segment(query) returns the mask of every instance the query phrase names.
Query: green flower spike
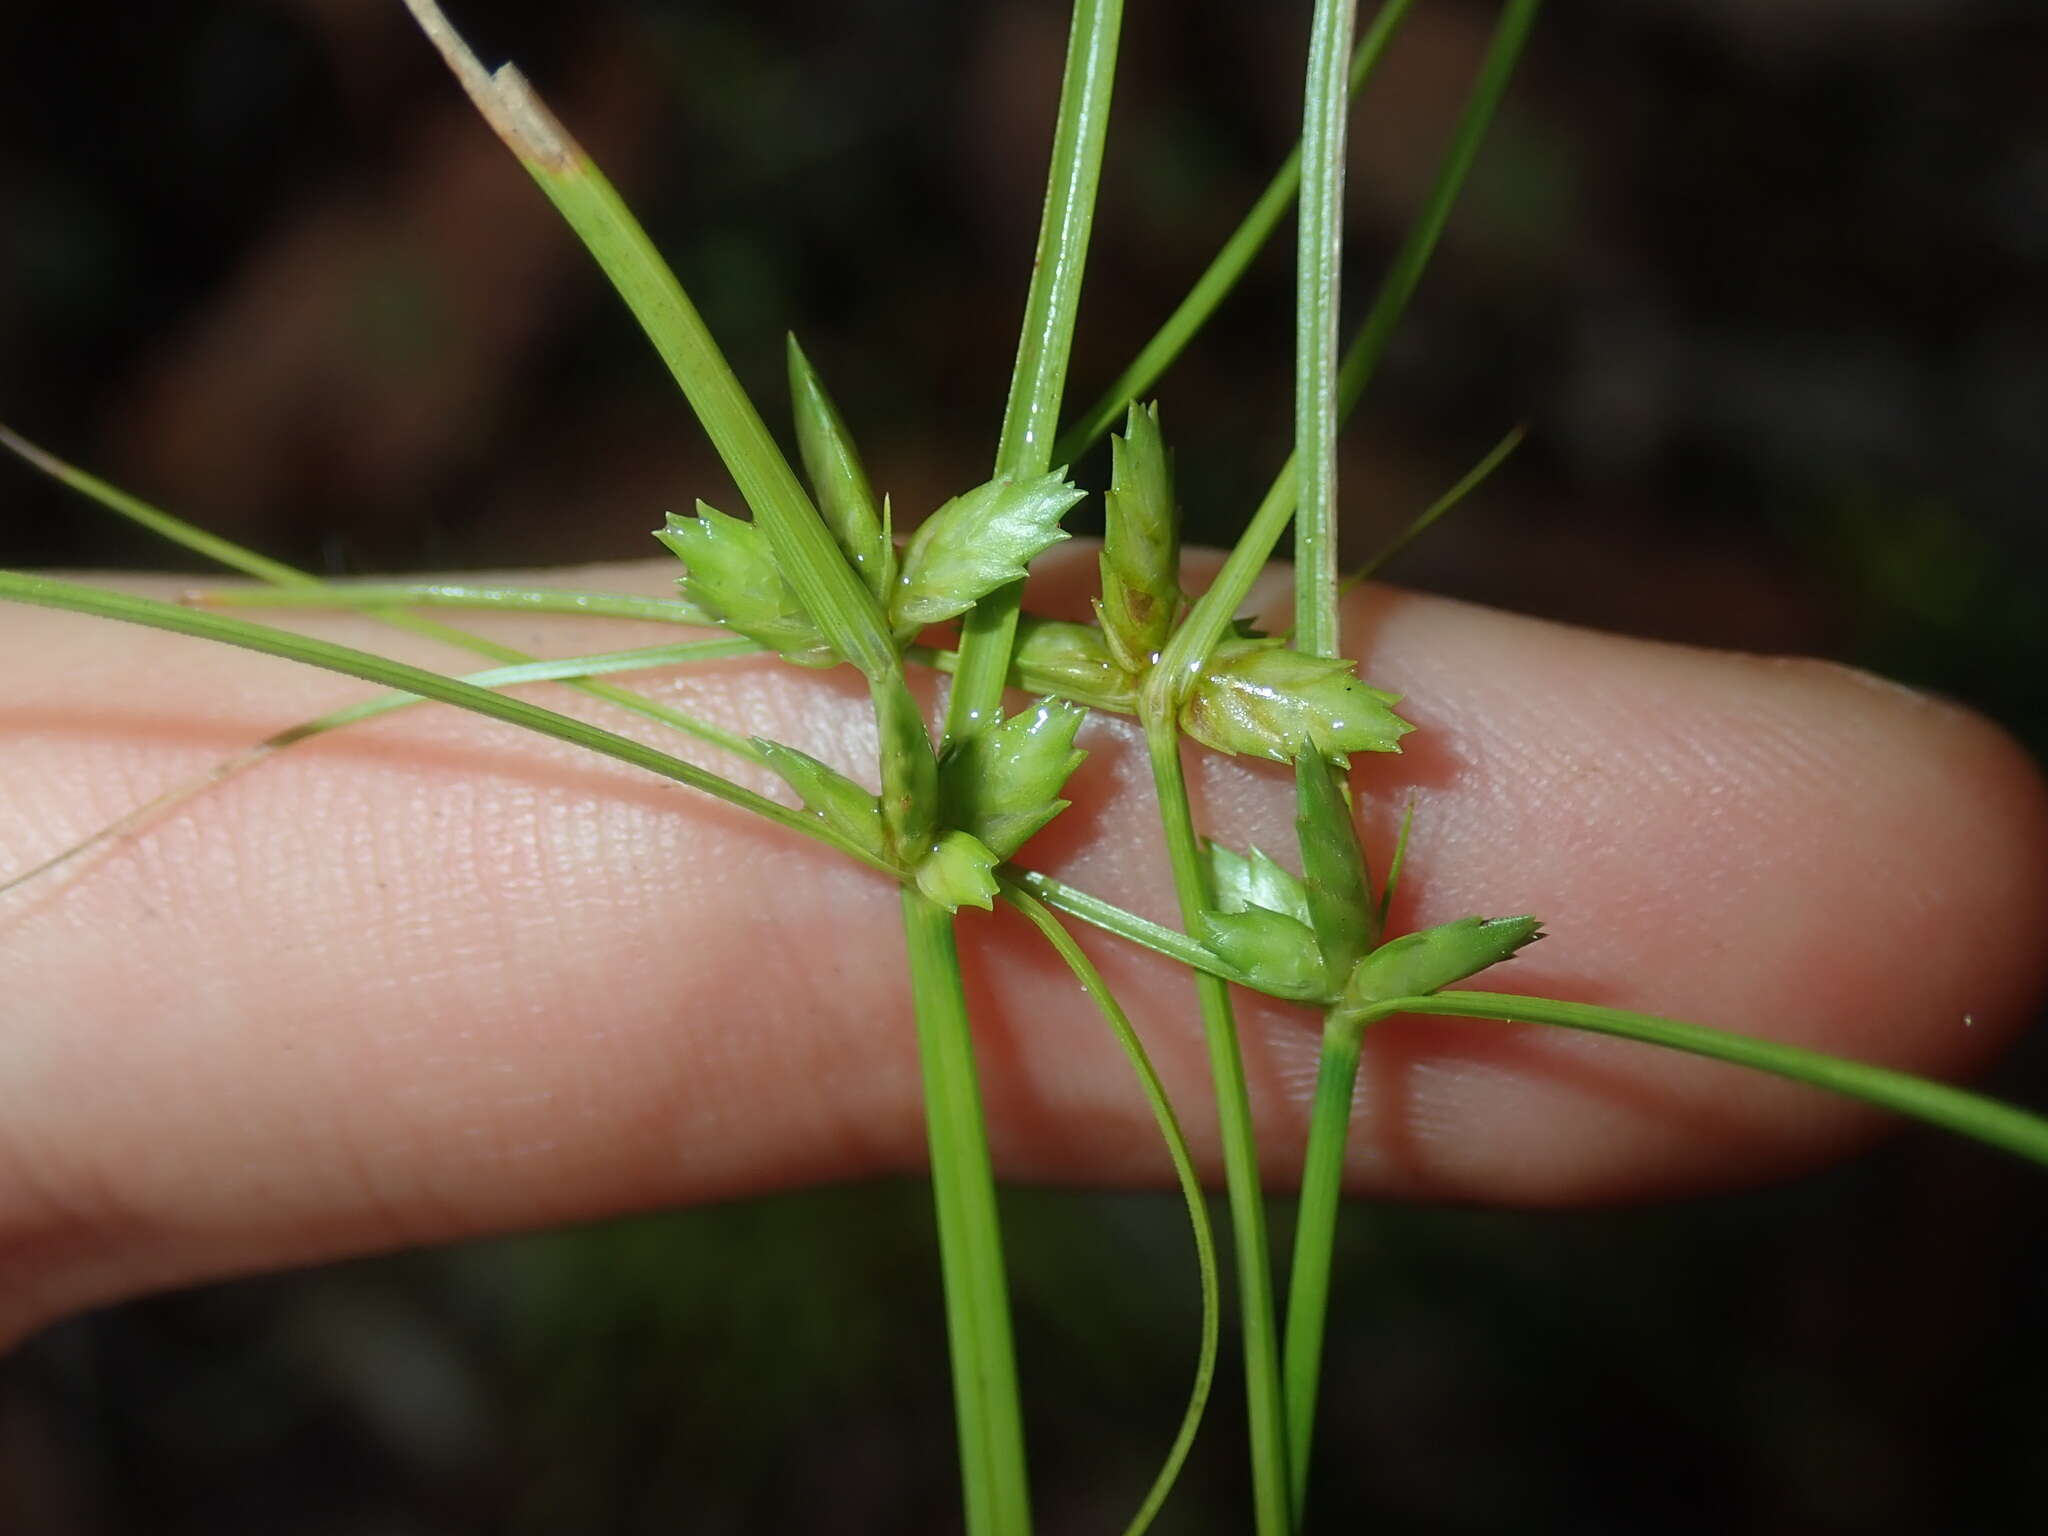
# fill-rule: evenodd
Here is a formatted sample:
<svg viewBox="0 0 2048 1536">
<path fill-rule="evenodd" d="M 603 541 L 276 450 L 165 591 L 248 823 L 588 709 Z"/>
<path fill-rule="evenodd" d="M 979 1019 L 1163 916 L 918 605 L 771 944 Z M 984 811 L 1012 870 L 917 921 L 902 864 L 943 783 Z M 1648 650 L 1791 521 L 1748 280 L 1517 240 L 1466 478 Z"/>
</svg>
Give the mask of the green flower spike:
<svg viewBox="0 0 2048 1536">
<path fill-rule="evenodd" d="M 1086 754 L 1073 746 L 1073 738 L 1087 711 L 1069 701 L 1046 698 L 993 727 L 957 743 L 939 762 L 941 824 L 972 833 L 999 861 L 1013 857 L 1026 841 L 1069 804 L 1058 792 Z"/>
<path fill-rule="evenodd" d="M 699 501 L 695 518 L 669 513 L 665 527 L 653 535 L 685 562 L 686 573 L 679 581 L 685 594 L 729 628 L 800 665 L 823 668 L 841 661 L 803 605 L 794 586 L 787 580 L 764 532 L 756 525 L 729 516 Z"/>
<path fill-rule="evenodd" d="M 1085 494 L 1068 482 L 1062 469 L 1021 481 L 995 479 L 946 502 L 917 529 L 904 552 L 900 577 L 890 600 L 890 621 L 900 633 L 961 615 L 986 595 L 1026 576 L 1026 564 L 1066 535 L 1058 522 Z"/>
<path fill-rule="evenodd" d="M 762 752 L 766 764 L 795 791 L 804 807 L 834 832 L 879 859 L 888 857 L 879 798 L 818 760 L 794 748 L 755 736 L 752 743 Z"/>
<path fill-rule="evenodd" d="M 1125 672 L 1138 675 L 1149 669 L 1177 622 L 1184 600 L 1178 583 L 1179 543 L 1170 458 L 1160 435 L 1157 403 L 1144 407 L 1132 403 L 1124 437 L 1112 437 L 1113 483 L 1105 498 L 1105 538 L 1100 560 L 1102 596 L 1094 606 L 1109 648 Z"/>
<path fill-rule="evenodd" d="M 1430 994 L 1509 958 L 1520 949 L 1542 937 L 1539 918 L 1524 915 L 1489 919 L 1467 917 L 1390 940 L 1357 964 L 1344 989 L 1339 1011 L 1365 1008 L 1381 1001 Z"/>
<path fill-rule="evenodd" d="M 889 536 L 886 514 L 877 510 L 876 498 L 859 455 L 840 414 L 794 336 L 787 337 L 789 381 L 801 458 L 822 516 L 837 543 L 878 601 L 886 603 L 896 578 L 896 554 Z"/>
<path fill-rule="evenodd" d="M 1363 683 L 1348 660 L 1307 655 L 1272 640 L 1232 639 L 1221 643 L 1206 662 L 1202 676 L 1179 710 L 1179 720 L 1184 732 L 1216 750 L 1289 762 L 1304 739 L 1321 755 L 1342 767 L 1352 751 L 1396 751 L 1399 738 L 1413 728 L 1389 708 L 1400 697 Z"/>
<path fill-rule="evenodd" d="M 994 870 L 1000 861 L 970 833 L 959 830 L 944 832 L 913 872 L 917 887 L 929 900 L 953 912 L 963 905 L 974 905 L 990 911 L 1000 886 Z"/>
</svg>

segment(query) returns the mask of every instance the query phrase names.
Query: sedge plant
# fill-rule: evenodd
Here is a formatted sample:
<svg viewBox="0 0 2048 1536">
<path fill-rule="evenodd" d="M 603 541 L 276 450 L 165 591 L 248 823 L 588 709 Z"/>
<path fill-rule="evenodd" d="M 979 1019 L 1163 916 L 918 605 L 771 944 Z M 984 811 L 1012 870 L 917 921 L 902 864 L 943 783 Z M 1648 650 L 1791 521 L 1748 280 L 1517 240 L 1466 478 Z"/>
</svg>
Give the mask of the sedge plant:
<svg viewBox="0 0 2048 1536">
<path fill-rule="evenodd" d="M 1413 5 L 1388 0 L 1358 34 L 1354 0 L 1316 0 L 1308 48 L 1301 143 L 1192 292 L 1099 402 L 1069 414 L 1065 386 L 1110 119 L 1122 14 L 1120 0 L 1077 0 L 1016 361 L 987 479 L 943 501 L 902 537 L 824 380 L 792 338 L 787 358 L 797 458 L 788 458 L 679 282 L 598 168 L 514 69 L 485 70 L 431 0 L 406 2 L 471 99 L 603 270 L 667 366 L 738 488 L 745 518 L 700 502 L 654 534 L 681 562 L 672 600 L 467 583 L 329 583 L 219 539 L 6 432 L 6 447 L 106 507 L 255 581 L 174 604 L 48 577 L 0 572 L 0 597 L 206 638 L 366 679 L 389 692 L 279 733 L 9 881 L 39 879 L 299 741 L 427 700 L 470 710 L 657 773 L 828 847 L 897 886 L 925 1104 L 966 1529 L 976 1536 L 1020 1536 L 1034 1527 L 997 1195 L 960 954 L 984 911 L 1009 904 L 1068 967 L 1128 1057 L 1177 1172 L 1188 1213 L 1204 1314 L 1187 1407 L 1127 1528 L 1150 1526 L 1193 1446 L 1218 1362 L 1223 1271 L 1182 1122 L 1125 1011 L 1070 929 L 1078 921 L 1183 964 L 1207 1045 L 1224 1171 L 1253 1487 L 1247 1529 L 1278 1536 L 1310 1525 L 1309 1470 L 1347 1136 L 1365 1032 L 1400 1013 L 1515 1021 L 1609 1034 L 1752 1067 L 1919 1118 L 2048 1166 L 2048 1121 L 1952 1087 L 1747 1036 L 1580 1002 L 1460 989 L 1541 935 L 1535 914 L 1471 915 L 1412 933 L 1387 931 L 1411 826 L 1378 873 L 1368 860 L 1347 770 L 1354 754 L 1398 751 L 1412 725 L 1345 657 L 1339 624 L 1337 432 L 1366 389 L 1451 212 L 1535 19 L 1538 0 L 1507 0 L 1429 194 L 1346 348 L 1340 328 L 1346 110 Z M 1154 387 L 1297 203 L 1294 446 L 1215 578 L 1197 595 L 1183 592 L 1175 462 Z M 1090 711 L 1134 715 L 1142 731 L 1182 923 L 1165 926 L 1031 868 L 1031 840 L 1061 814 Z M 817 671 L 851 667 L 869 696 L 878 750 L 866 775 L 842 771 L 797 743 L 734 732 L 643 697 L 612 678 L 753 652 Z M 1245 988 L 1320 1010 L 1323 1040 L 1283 1307 L 1232 991 Z M 1293 858 L 1211 841 L 1196 822 L 1183 761 L 1189 746 L 1289 765 L 1297 799 Z M 1085 496 L 1065 468 L 1114 425 L 1094 623 L 1053 620 L 1023 610 L 1023 579 Z M 448 624 L 463 609 L 626 616 L 718 633 L 629 651 L 540 660 Z M 455 678 L 224 612 L 246 607 L 348 607 L 476 652 L 489 666 Z M 681 756 L 506 691 L 558 681 L 776 776 L 786 793 L 772 798 Z M 1239 612 L 1291 525 L 1296 607 L 1288 635 L 1259 634 Z M 1394 550 L 1474 489 L 1520 439 L 1514 432 L 1414 523 Z M 951 674 L 937 733 L 910 688 L 913 666 Z"/>
</svg>

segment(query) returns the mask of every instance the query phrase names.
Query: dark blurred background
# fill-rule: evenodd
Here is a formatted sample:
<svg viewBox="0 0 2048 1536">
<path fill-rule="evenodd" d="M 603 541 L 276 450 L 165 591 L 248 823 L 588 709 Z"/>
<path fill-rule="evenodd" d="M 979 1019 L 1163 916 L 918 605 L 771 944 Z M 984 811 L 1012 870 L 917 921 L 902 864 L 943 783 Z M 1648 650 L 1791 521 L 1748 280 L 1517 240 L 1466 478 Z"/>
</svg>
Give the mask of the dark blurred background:
<svg viewBox="0 0 2048 1536">
<path fill-rule="evenodd" d="M 1848 658 L 1966 699 L 2047 746 L 2048 16 L 2035 0 L 1580 0 L 1553 4 L 1465 205 L 1348 443 L 1347 540 L 1361 558 L 1519 420 L 1532 438 L 1497 480 L 1396 572 L 1410 584 L 1634 633 Z M 28 2 L 0 14 L 0 420 L 203 523 L 279 556 L 342 573 L 575 561 L 652 553 L 646 530 L 694 494 L 734 501 L 669 383 L 519 170 L 478 125 L 392 0 L 122 7 Z M 62 1325 L 0 1367 L 0 1530 L 25 1536 L 949 1530 L 957 1523 L 935 1260 L 920 1186 L 830 1191 L 362 1263 L 145 1301 Z M 1975 1148 L 1911 1132 L 1846 1167 L 1776 1189 L 1659 1209 L 1567 1214 L 1355 1208 L 1346 1222 L 1316 1495 L 1320 1528 L 1412 1532 L 1923 1532 L 2027 1529 L 2048 1499 L 2048 1225 L 2040 1176 Z M 457 8 L 484 54 L 518 59 L 633 200 L 761 398 L 780 406 L 782 329 L 802 334 L 900 509 L 916 510 L 986 475 L 1035 225 L 1066 15 L 1054 0 L 520 3 Z M 1306 4 L 1133 0 L 1074 390 L 1092 396 L 1165 313 L 1266 178 L 1294 133 Z M 1170 1198 L 1019 1190 L 1009 1208 L 1042 1529 L 1119 1529 L 1172 1429 L 1195 1338 L 1182 1223 Z M 1286 449 L 1288 257 L 1278 250 L 1160 392 L 1191 520 L 1219 536 L 1240 518 Z M 1423 0 L 1356 121 L 1352 293 L 1363 294 L 1416 204 L 1493 18 L 1489 4 Z M 180 558 L 0 463 L 0 563 L 176 567 Z M 1229 1376 L 1163 1531 L 1245 1530 L 1238 1386 Z M 2036 1035 L 1989 1086 L 2048 1104 L 2048 1054 Z"/>
</svg>

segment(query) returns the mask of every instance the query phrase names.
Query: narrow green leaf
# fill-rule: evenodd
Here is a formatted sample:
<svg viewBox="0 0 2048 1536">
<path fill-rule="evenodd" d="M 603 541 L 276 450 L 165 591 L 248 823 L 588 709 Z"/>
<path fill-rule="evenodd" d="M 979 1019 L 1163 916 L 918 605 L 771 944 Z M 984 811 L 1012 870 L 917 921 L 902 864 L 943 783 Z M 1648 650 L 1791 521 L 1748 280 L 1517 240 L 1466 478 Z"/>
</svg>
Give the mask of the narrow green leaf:
<svg viewBox="0 0 2048 1536">
<path fill-rule="evenodd" d="M 1352 1012 L 1392 998 L 1420 996 L 1439 990 L 1504 960 L 1542 936 L 1539 919 L 1527 915 L 1489 919 L 1467 917 L 1391 940 L 1360 961 L 1345 984 L 1341 1008 Z"/>
<path fill-rule="evenodd" d="M 917 886 L 926 898 L 952 912 L 964 904 L 991 910 L 1000 885 L 994 870 L 999 860 L 971 834 L 960 830 L 944 831 L 914 871 Z"/>
<path fill-rule="evenodd" d="M 1378 907 L 1378 927 L 1383 932 L 1388 921 L 1388 916 L 1404 870 L 1413 825 L 1415 805 L 1412 797 L 1405 805 L 1396 843 L 1389 864 Z"/>
<path fill-rule="evenodd" d="M 1302 1001 L 1320 1001 L 1331 989 L 1314 933 L 1306 924 L 1281 913 L 1257 907 L 1235 912 L 1198 912 L 1193 935 L 1255 988 L 1277 996 Z"/>
<path fill-rule="evenodd" d="M 991 729 L 952 744 L 939 762 L 941 824 L 973 833 L 999 860 L 1007 860 L 1070 803 L 1059 797 L 1059 790 L 1086 755 L 1072 744 L 1087 711 L 1071 702 L 1044 698 Z"/>
<path fill-rule="evenodd" d="M 1271 641 L 1226 640 L 1214 650 L 1179 714 L 1180 726 L 1191 736 L 1216 750 L 1289 762 L 1304 739 L 1323 756 L 1341 763 L 1351 751 L 1394 751 L 1411 726 L 1391 711 L 1398 696 L 1363 683 L 1348 660 L 1309 656 Z"/>
<path fill-rule="evenodd" d="M 696 788 L 775 823 L 833 843 L 866 862 L 872 862 L 863 849 L 842 844 L 813 819 L 695 765 L 637 741 L 520 699 L 357 649 L 224 615 L 212 614 L 130 594 L 14 572 L 0 571 L 0 599 L 82 613 L 220 642 L 305 663 L 453 705 L 577 745 Z"/>
<path fill-rule="evenodd" d="M 844 557 L 687 294 L 614 188 L 514 66 L 487 71 L 431 0 L 406 0 L 413 14 L 485 119 L 539 185 L 622 297 L 678 383 L 814 621 L 829 639 L 831 648 L 872 678 L 887 674 L 900 660 L 878 605 Z"/>
<path fill-rule="evenodd" d="M 701 626 L 717 622 L 693 604 L 678 599 L 545 588 L 524 588 L 501 584 L 436 581 L 413 583 L 345 580 L 287 587 L 202 588 L 187 594 L 187 601 L 210 607 L 346 609 L 413 607 L 443 607 L 629 619 Z"/>
<path fill-rule="evenodd" d="M 804 807 L 840 837 L 884 860 L 888 855 L 878 797 L 815 758 L 791 747 L 756 736 L 753 740 L 766 762 L 798 795 Z"/>
<path fill-rule="evenodd" d="M 668 513 L 666 526 L 653 535 L 686 563 L 681 583 L 689 598 L 729 628 L 805 667 L 831 667 L 840 660 L 820 627 L 807 612 L 796 588 L 783 574 L 784 564 L 759 526 L 733 518 L 699 501 L 695 518 Z"/>
<path fill-rule="evenodd" d="M 891 601 L 891 619 L 900 632 L 961 615 L 987 594 L 1023 577 L 1030 560 L 1067 536 L 1058 520 L 1085 494 L 1067 481 L 1062 470 L 1018 481 L 994 479 L 946 502 L 917 529 L 904 554 L 900 579 Z"/>
<path fill-rule="evenodd" d="M 1288 916 L 1308 927 L 1312 923 L 1307 892 L 1301 879 L 1275 862 L 1259 848 L 1252 846 L 1244 856 L 1218 843 L 1207 844 L 1212 885 L 1218 909 L 1227 914 L 1255 908 Z"/>
<path fill-rule="evenodd" d="M 0 426 L 0 442 L 34 467 L 126 519 L 202 556 L 268 583 L 273 595 L 319 604 L 332 588 L 325 581 L 213 535 L 72 465 Z M 684 602 L 621 598 L 605 594 L 549 594 L 490 587 L 452 587 L 434 583 L 427 606 L 446 599 L 457 606 L 545 608 L 566 597 L 574 611 L 636 618 L 651 617 L 695 624 L 710 622 L 704 614 Z M 625 689 L 587 678 L 569 682 L 576 690 L 679 729 L 699 739 L 745 756 L 751 751 L 742 737 Z M 369 616 L 380 623 L 508 664 L 526 664 L 534 659 L 510 647 L 405 611 L 369 607 Z"/>
<path fill-rule="evenodd" d="M 1100 559 L 1102 594 L 1095 607 L 1107 643 L 1123 669 L 1134 674 L 1147 670 L 1171 633 L 1184 600 L 1179 585 L 1179 519 L 1174 500 L 1171 460 L 1160 433 L 1157 405 L 1131 405 L 1124 437 L 1112 437 L 1112 486 L 1105 496 L 1105 539 Z"/>
<path fill-rule="evenodd" d="M 1296 757 L 1297 812 L 1296 827 L 1311 921 L 1331 976 L 1345 976 L 1379 937 L 1364 855 L 1349 805 L 1339 785 L 1338 770 L 1312 751 L 1305 750 Z"/>
<path fill-rule="evenodd" d="M 821 514 L 838 545 L 879 602 L 886 603 L 895 578 L 895 552 L 887 537 L 868 476 L 844 420 L 793 334 L 787 337 L 788 372 L 800 454 Z"/>
<path fill-rule="evenodd" d="M 1460 504 L 1489 477 L 1520 445 L 1527 435 L 1527 426 L 1517 426 L 1505 435 L 1488 453 L 1371 559 L 1343 579 L 1339 591 L 1346 591 L 1377 576 L 1383 569 L 1425 534 L 1443 517 Z"/>
</svg>

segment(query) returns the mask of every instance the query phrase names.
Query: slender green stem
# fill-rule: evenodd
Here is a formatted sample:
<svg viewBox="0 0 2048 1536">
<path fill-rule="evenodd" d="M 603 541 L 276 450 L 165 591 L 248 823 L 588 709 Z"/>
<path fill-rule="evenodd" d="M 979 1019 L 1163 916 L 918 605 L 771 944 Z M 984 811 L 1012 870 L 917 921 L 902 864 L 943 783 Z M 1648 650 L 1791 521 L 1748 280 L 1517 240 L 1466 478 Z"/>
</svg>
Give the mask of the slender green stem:
<svg viewBox="0 0 2048 1536">
<path fill-rule="evenodd" d="M 1233 1232 L 1245 1366 L 1257 1536 L 1279 1536 L 1290 1529 L 1287 1450 L 1270 1252 L 1253 1117 L 1228 983 L 1200 970 L 1193 975 L 1208 1045 Z M 1187 925 L 1213 903 L 1194 827 L 1172 716 L 1147 718 L 1147 743 L 1177 895 Z"/>
<path fill-rule="evenodd" d="M 1146 394 L 1206 324 L 1271 237 L 1295 199 L 1301 181 L 1301 147 L 1297 143 L 1240 224 L 1171 315 L 1112 384 L 1061 436 L 1053 449 L 1053 462 L 1072 463 L 1122 418 L 1130 403 Z M 1354 98 L 1363 89 L 1414 0 L 1386 0 L 1352 57 L 1348 89 Z"/>
<path fill-rule="evenodd" d="M 1197 1256 L 1201 1292 L 1202 1326 L 1195 1376 L 1180 1428 L 1154 1483 L 1126 1531 L 1126 1536 L 1140 1536 L 1150 1525 L 1172 1489 L 1199 1429 L 1214 1378 L 1220 1331 L 1220 1291 L 1214 1239 L 1203 1189 L 1180 1121 L 1138 1035 L 1087 954 L 1043 903 L 1018 885 L 1005 880 L 1003 895 L 1046 937 L 1094 1001 L 1133 1065 L 1168 1149 L 1187 1209 Z"/>
<path fill-rule="evenodd" d="M 908 887 L 902 896 L 923 1076 L 969 1532 L 974 1536 L 1025 1536 L 1030 1526 L 1024 1447 L 994 1181 L 951 915 Z"/>
<path fill-rule="evenodd" d="M 1353 1097 L 1361 1051 L 1361 1025 L 1332 1016 L 1326 1019 L 1296 1222 L 1284 1337 L 1284 1377 L 1290 1457 L 1290 1488 L 1298 1524 L 1303 1519 L 1334 1254 L 1334 1240 Z"/>
<path fill-rule="evenodd" d="M 1129 912 L 1097 896 L 1064 883 L 1041 872 L 1008 866 L 1004 874 L 1049 905 L 1101 930 L 1123 938 L 1183 964 L 1226 980 L 1243 982 L 1243 978 L 1200 943 L 1179 932 Z"/>
<path fill-rule="evenodd" d="M 1423 209 L 1408 231 L 1344 357 L 1339 379 L 1339 420 L 1348 419 L 1374 375 L 1396 324 L 1420 281 L 1505 90 L 1537 10 L 1538 0 L 1508 0 Z M 1288 526 L 1297 500 L 1296 460 L 1289 456 L 1215 580 L 1196 602 L 1155 669 L 1158 688 L 1171 697 L 1189 690 Z"/>
<path fill-rule="evenodd" d="M 1309 47 L 1302 142 L 1303 178 L 1298 225 L 1295 345 L 1295 459 L 1297 468 L 1296 555 L 1296 645 L 1305 652 L 1328 658 L 1338 653 L 1337 390 L 1347 100 L 1344 74 L 1357 0 L 1317 0 Z"/>
<path fill-rule="evenodd" d="M 675 598 L 654 598 L 622 594 L 519 587 L 502 584 L 435 581 L 419 583 L 324 581 L 288 587 L 206 588 L 187 594 L 187 601 L 207 607 L 347 609 L 364 608 L 443 607 L 640 620 L 706 627 L 718 622 L 690 602 Z"/>
<path fill-rule="evenodd" d="M 1338 350 L 1347 105 L 1341 68 L 1355 16 L 1355 0 L 1316 0 L 1304 89 L 1303 180 L 1298 228 L 1295 345 L 1295 646 L 1310 654 L 1330 658 L 1339 655 Z M 1290 1278 L 1283 1361 L 1291 1516 L 1296 1531 L 1304 1524 L 1308 1470 L 1333 1249 L 1336 1201 L 1358 1055 L 1356 1040 L 1326 1025 Z M 1323 829 L 1352 843 L 1348 806 L 1338 768 L 1324 760 L 1305 758 L 1297 763 L 1297 777 L 1314 776 L 1323 797 L 1318 803 L 1344 825 Z M 1314 872 L 1308 844 L 1313 832 L 1305 805 L 1300 831 L 1304 869 Z M 1327 965 L 1347 972 L 1356 953 L 1339 959 L 1318 925 Z"/>
<path fill-rule="evenodd" d="M 1426 996 L 1380 1002 L 1361 1014 L 1361 1022 L 1407 1013 L 1547 1024 L 1622 1037 L 1757 1069 L 1850 1097 L 1902 1115 L 1913 1117 L 2048 1166 L 2048 1118 L 1939 1082 L 1774 1041 L 1642 1013 L 1565 1001 L 1472 991 L 1445 991 Z"/>
<path fill-rule="evenodd" d="M 1075 0 L 1045 203 L 1019 345 L 994 467 L 997 478 L 1021 479 L 1045 473 L 1052 465 L 1052 447 L 1064 391 L 1109 118 L 1122 14 L 1122 0 Z M 945 733 L 948 740 L 963 738 L 998 722 L 1021 603 L 1021 581 L 989 594 L 962 619 L 959 667 L 949 700 Z"/>
</svg>

